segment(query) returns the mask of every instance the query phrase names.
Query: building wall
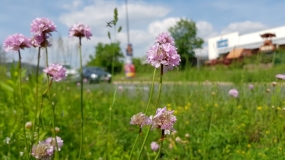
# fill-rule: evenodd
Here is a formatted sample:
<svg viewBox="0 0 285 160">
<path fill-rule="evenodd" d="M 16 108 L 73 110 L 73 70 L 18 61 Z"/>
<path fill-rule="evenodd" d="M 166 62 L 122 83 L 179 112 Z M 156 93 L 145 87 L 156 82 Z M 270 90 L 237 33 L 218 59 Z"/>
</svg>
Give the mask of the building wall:
<svg viewBox="0 0 285 160">
<path fill-rule="evenodd" d="M 232 33 L 211 38 L 208 41 L 208 57 L 210 60 L 218 58 L 220 54 L 224 54 L 230 51 L 235 48 L 244 48 L 248 49 L 257 48 L 263 44 L 263 40 L 260 36 L 261 34 L 268 33 L 273 33 L 277 36 L 272 38 L 273 43 L 280 45 L 281 45 L 285 44 L 285 26 L 281 26 L 283 27 L 274 28 L 260 31 L 247 34 L 241 35 L 237 32 Z"/>
</svg>

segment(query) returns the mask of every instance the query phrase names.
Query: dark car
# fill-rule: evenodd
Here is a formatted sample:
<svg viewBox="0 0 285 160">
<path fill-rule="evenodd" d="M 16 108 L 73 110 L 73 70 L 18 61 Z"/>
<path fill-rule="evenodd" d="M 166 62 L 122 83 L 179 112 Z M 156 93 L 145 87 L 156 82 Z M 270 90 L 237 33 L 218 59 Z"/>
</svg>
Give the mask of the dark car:
<svg viewBox="0 0 285 160">
<path fill-rule="evenodd" d="M 98 67 L 83 67 L 82 69 L 84 81 L 88 81 L 90 84 L 93 83 L 98 83 L 103 81 L 106 82 L 111 83 L 112 78 L 111 74 L 103 70 L 105 69 Z M 80 76 L 78 74 L 78 80 Z"/>
</svg>

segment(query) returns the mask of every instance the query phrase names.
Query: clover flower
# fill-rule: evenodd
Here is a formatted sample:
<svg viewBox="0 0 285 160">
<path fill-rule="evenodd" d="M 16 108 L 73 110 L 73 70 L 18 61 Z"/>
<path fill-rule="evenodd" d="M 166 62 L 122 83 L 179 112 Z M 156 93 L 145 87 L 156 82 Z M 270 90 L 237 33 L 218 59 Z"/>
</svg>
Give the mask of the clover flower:
<svg viewBox="0 0 285 160">
<path fill-rule="evenodd" d="M 174 40 L 170 35 L 169 33 L 165 32 L 164 32 L 160 34 L 159 33 L 158 38 L 157 36 L 155 42 L 160 44 L 164 44 L 169 43 L 174 46 L 175 44 Z"/>
<path fill-rule="evenodd" d="M 150 64 L 156 68 L 159 68 L 160 65 L 163 65 L 165 69 L 165 71 L 170 70 L 179 65 L 181 60 L 180 57 L 181 56 L 177 53 L 177 49 L 174 45 L 174 41 L 172 37 L 167 33 L 161 33 L 156 39 L 154 46 L 151 47 L 147 53 L 147 57 L 146 62 Z"/>
<path fill-rule="evenodd" d="M 174 111 L 168 111 L 165 106 L 164 108 L 158 108 L 156 112 L 156 114 L 152 119 L 152 128 L 158 128 L 166 131 L 164 132 L 167 134 L 171 133 L 170 132 L 170 130 L 174 130 L 173 126 L 177 119 L 176 118 L 173 114 Z"/>
<path fill-rule="evenodd" d="M 278 74 L 277 73 L 276 78 L 281 80 L 285 80 L 285 75 L 283 74 Z"/>
<path fill-rule="evenodd" d="M 78 37 L 85 37 L 89 40 L 92 35 L 91 28 L 88 26 L 81 23 L 77 23 L 79 24 L 75 24 L 70 28 L 69 33 L 69 37 L 73 37 L 71 36 Z"/>
<path fill-rule="evenodd" d="M 56 143 L 57 141 L 58 149 L 60 152 L 62 145 L 63 147 L 63 141 L 60 137 L 56 136 L 56 140 L 55 142 L 55 138 L 51 137 L 48 138 L 44 141 L 51 146 L 55 149 L 56 149 Z"/>
<path fill-rule="evenodd" d="M 3 46 L 5 51 L 7 52 L 12 51 L 16 52 L 20 50 L 20 49 L 29 48 L 31 47 L 31 43 L 29 38 L 26 38 L 23 34 L 19 34 L 18 33 L 11 35 L 7 37 L 4 41 Z"/>
<path fill-rule="evenodd" d="M 236 89 L 233 89 L 229 90 L 228 94 L 233 97 L 236 98 L 238 97 L 239 93 Z"/>
<path fill-rule="evenodd" d="M 55 81 L 59 81 L 65 78 L 66 76 L 66 70 L 62 65 L 58 64 L 53 64 L 49 65 L 47 68 L 46 67 L 43 71 L 53 78 Z"/>
<path fill-rule="evenodd" d="M 31 30 L 32 34 L 40 36 L 43 34 L 50 34 L 52 32 L 56 31 L 56 26 L 52 21 L 47 18 L 37 18 L 33 20 L 31 24 Z"/>
<path fill-rule="evenodd" d="M 157 151 L 159 148 L 159 144 L 156 142 L 152 142 L 151 144 L 151 148 L 153 151 Z"/>
<path fill-rule="evenodd" d="M 135 114 L 137 115 L 132 116 L 130 123 L 131 124 L 135 125 L 139 125 L 141 129 L 144 125 L 151 125 L 151 119 L 144 114 L 140 112 L 141 113 Z"/>
<path fill-rule="evenodd" d="M 52 146 L 49 144 L 45 142 L 41 142 L 38 144 L 33 146 L 32 151 L 32 157 L 33 155 L 36 159 L 43 160 L 51 160 L 53 153 L 54 155 L 54 150 Z"/>
</svg>

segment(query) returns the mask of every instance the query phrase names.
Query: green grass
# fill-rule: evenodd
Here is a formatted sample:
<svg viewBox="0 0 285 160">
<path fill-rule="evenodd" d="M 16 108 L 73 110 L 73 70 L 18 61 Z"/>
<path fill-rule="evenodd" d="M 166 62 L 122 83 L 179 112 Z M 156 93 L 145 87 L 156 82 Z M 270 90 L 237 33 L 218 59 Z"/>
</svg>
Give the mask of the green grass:
<svg viewBox="0 0 285 160">
<path fill-rule="evenodd" d="M 217 68 L 213 70 L 202 69 L 200 70 L 192 69 L 186 72 L 170 71 L 164 75 L 164 81 L 178 81 L 185 82 L 192 81 L 203 82 L 207 80 L 215 82 L 219 81 L 236 82 L 231 86 L 223 86 L 215 84 L 204 85 L 200 83 L 193 85 L 185 83 L 170 85 L 166 84 L 162 86 L 162 93 L 159 105 L 160 109 L 165 106 L 169 109 L 173 110 L 178 120 L 174 126 L 177 132 L 175 135 L 167 135 L 162 152 L 165 160 L 209 159 L 213 160 L 230 159 L 240 160 L 249 159 L 285 159 L 285 136 L 284 132 L 285 120 L 285 113 L 284 88 L 279 81 L 276 87 L 266 82 L 276 81 L 275 74 L 282 73 L 282 66 L 269 69 L 249 72 L 245 70 Z M 147 103 L 149 90 L 143 90 L 141 86 L 137 86 L 133 89 L 123 86 L 117 90 L 117 94 L 113 108 L 109 110 L 112 104 L 114 91 L 118 86 L 104 83 L 84 86 L 84 105 L 85 121 L 82 159 L 87 160 L 101 159 L 118 160 L 126 160 L 140 128 L 129 124 L 132 115 L 143 112 Z M 78 156 L 80 140 L 80 88 L 72 83 L 53 83 L 51 90 L 52 100 L 56 105 L 56 126 L 60 128 L 58 135 L 64 140 L 64 145 L 59 153 L 60 159 L 76 159 Z M 0 159 L 25 159 L 18 154 L 25 149 L 24 148 L 21 120 L 22 111 L 19 102 L 17 88 L 17 80 L 1 80 L 0 91 L 0 128 L 1 132 Z M 26 108 L 25 121 L 32 121 L 35 115 L 34 97 L 35 93 L 35 84 L 32 79 L 23 84 L 24 103 Z M 40 139 L 43 140 L 52 135 L 52 109 L 46 99 L 43 106 L 42 118 L 40 122 Z M 160 139 L 160 131 L 155 129 L 151 131 L 141 159 L 146 160 L 153 160 L 157 154 L 150 149 L 150 142 Z M 155 115 L 155 106 L 158 93 L 156 87 L 149 111 L 150 115 Z M 147 129 L 143 127 L 143 133 L 139 139 L 134 152 L 136 158 Z M 151 71 L 149 74 L 137 74 L 137 80 L 151 81 L 152 75 Z M 235 87 L 239 92 L 239 98 L 235 99 L 229 96 L 228 90 Z M 248 90 L 248 82 L 256 82 L 253 90 Z M 40 85 L 40 94 L 45 90 L 46 82 Z M 27 137 L 30 142 L 32 132 L 28 129 Z M 3 141 L 7 137 L 11 138 L 9 145 Z M 116 75 L 115 80 L 120 80 L 122 75 Z M 111 116 L 112 123 L 109 123 L 111 111 Z M 145 84 L 145 87 L 150 87 L 150 84 Z M 182 141 L 176 141 L 179 136 Z M 188 133 L 190 137 L 184 137 Z M 270 88 L 270 92 L 265 91 Z"/>
<path fill-rule="evenodd" d="M 245 82 L 249 83 L 256 82 L 269 82 L 276 81 L 275 74 L 285 74 L 285 65 L 277 65 L 271 68 L 264 68 L 258 65 L 251 69 L 235 68 L 223 66 L 203 67 L 201 69 L 193 68 L 189 69 L 185 71 L 181 71 L 175 68 L 173 71 L 168 71 L 164 76 L 164 81 L 170 81 L 203 82 L 207 81 L 216 82 L 226 82 L 241 83 Z M 134 78 L 126 79 L 124 74 L 114 75 L 114 81 L 150 81 L 151 79 L 152 69 L 148 72 L 138 72 Z M 159 78 L 159 74 L 157 74 L 157 81 Z"/>
</svg>

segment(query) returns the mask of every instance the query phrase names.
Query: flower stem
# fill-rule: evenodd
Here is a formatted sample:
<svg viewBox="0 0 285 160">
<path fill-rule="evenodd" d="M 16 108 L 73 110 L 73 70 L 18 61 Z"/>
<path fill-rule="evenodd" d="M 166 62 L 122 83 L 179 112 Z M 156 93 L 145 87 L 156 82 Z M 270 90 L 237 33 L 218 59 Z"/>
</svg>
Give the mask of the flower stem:
<svg viewBox="0 0 285 160">
<path fill-rule="evenodd" d="M 162 133 L 160 141 L 159 151 L 158 152 L 155 159 L 156 160 L 159 158 L 157 157 L 162 157 L 161 152 L 163 146 L 164 134 L 164 130 L 162 130 Z"/>
<path fill-rule="evenodd" d="M 159 86 L 158 97 L 157 102 L 155 107 L 157 108 L 160 100 L 161 91 L 162 85 L 163 71 L 163 66 L 161 63 L 161 69 Z M 140 159 L 141 155 L 147 139 L 151 128 L 151 126 L 150 126 L 147 131 L 147 133 L 145 137 L 139 153 L 139 155 L 137 159 L 138 160 Z"/>
<path fill-rule="evenodd" d="M 84 120 L 83 105 L 83 78 L 82 63 L 82 58 L 81 43 L 81 37 L 79 37 L 79 48 L 80 64 L 80 85 L 81 83 L 80 87 L 81 85 L 80 93 L 81 97 L 80 99 L 81 115 L 81 136 L 80 145 L 79 156 L 79 160 L 81 159 L 82 150 L 83 146 L 83 136 Z"/>
<path fill-rule="evenodd" d="M 132 149 L 129 156 L 129 160 L 131 160 L 132 154 L 136 144 L 140 135 L 140 133 L 138 133 L 136 137 L 135 141 L 132 147 Z M 140 128 L 140 130 L 141 130 L 141 129 Z"/>
<path fill-rule="evenodd" d="M 111 137 L 112 123 L 112 110 L 115 103 L 116 97 L 116 93 L 117 89 L 116 88 L 114 92 L 112 104 L 109 109 L 110 114 L 109 119 L 109 123 L 108 138 L 108 150 L 110 151 L 110 146 L 111 148 L 110 143 L 112 142 Z M 108 153 L 110 154 L 110 152 Z"/>
<path fill-rule="evenodd" d="M 156 72 L 156 68 L 155 67 L 153 74 L 152 84 L 150 92 L 147 106 L 145 110 L 144 114 L 146 114 L 150 105 L 151 100 L 152 98 L 154 86 L 155 76 Z M 129 159 L 131 160 L 132 154 L 138 139 L 141 133 L 139 132 L 136 138 L 131 151 Z"/>
<path fill-rule="evenodd" d="M 34 137 L 35 129 L 37 121 L 38 115 L 38 95 L 39 89 L 38 78 L 40 58 L 40 46 L 38 49 L 38 58 L 37 62 L 36 75 L 36 87 L 35 102 L 36 109 L 35 112 L 35 119 L 34 119 L 32 132 L 31 145 L 35 144 L 34 143 Z M 30 160 L 31 155 L 30 153 L 29 158 Z M 31 147 L 30 152 L 31 154 L 31 151 L 32 147 Z M 37 134 L 39 134 L 38 132 Z"/>
<path fill-rule="evenodd" d="M 51 79 L 47 89 L 45 93 L 44 94 L 46 94 L 46 92 L 47 92 L 49 99 L 52 109 L 53 117 L 53 121 L 52 125 L 53 125 L 52 133 L 53 137 L 55 140 L 56 149 L 55 152 L 55 159 L 59 159 L 58 148 L 57 139 L 56 139 L 55 124 L 56 120 L 55 109 L 55 105 L 51 98 L 50 90 L 53 80 L 54 79 Z"/>
<path fill-rule="evenodd" d="M 25 151 L 24 149 L 25 152 L 30 149 L 27 148 L 26 129 L 25 131 L 25 108 L 23 103 L 22 90 L 21 83 L 22 77 L 21 73 L 22 75 L 21 68 L 21 55 L 20 50 L 18 50 L 19 62 L 18 72 L 19 76 L 19 93 L 20 101 L 22 108 L 22 113 L 23 111 L 22 116 L 23 126 L 23 130 L 25 145 Z"/>
<path fill-rule="evenodd" d="M 138 160 L 140 159 L 142 152 L 144 147 L 149 134 L 151 129 L 151 127 L 150 125 L 148 129 L 145 137 L 142 145 L 138 156 L 137 159 Z"/>
<path fill-rule="evenodd" d="M 158 93 L 158 97 L 157 102 L 155 107 L 157 108 L 160 100 L 162 85 L 163 71 L 163 66 L 161 63 L 161 68 L 160 77 L 159 88 Z"/>
<path fill-rule="evenodd" d="M 156 68 L 155 67 L 153 74 L 152 84 L 150 92 L 147 106 L 145 110 L 144 114 L 146 114 L 150 105 L 151 100 L 152 98 L 154 86 L 155 76 L 156 72 Z"/>
</svg>

